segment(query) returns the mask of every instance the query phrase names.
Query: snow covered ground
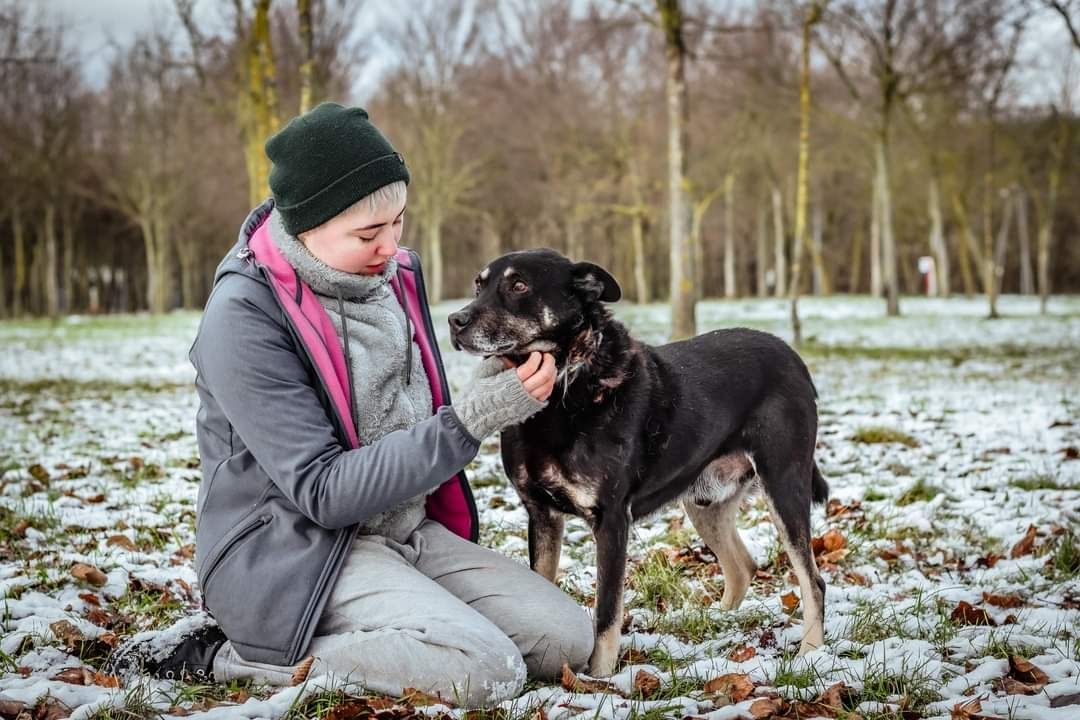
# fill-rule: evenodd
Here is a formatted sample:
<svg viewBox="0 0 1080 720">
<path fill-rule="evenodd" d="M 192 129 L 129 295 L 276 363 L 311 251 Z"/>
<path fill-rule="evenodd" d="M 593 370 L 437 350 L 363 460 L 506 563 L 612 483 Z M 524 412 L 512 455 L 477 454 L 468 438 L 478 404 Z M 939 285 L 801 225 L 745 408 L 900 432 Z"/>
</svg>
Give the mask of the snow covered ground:
<svg viewBox="0 0 1080 720">
<path fill-rule="evenodd" d="M 608 687 L 569 677 L 560 685 L 531 684 L 499 717 L 765 717 L 925 717 L 1080 718 L 1080 360 L 1080 298 L 1054 298 L 1047 316 L 1028 298 L 1005 297 L 1000 320 L 986 321 L 984 301 L 904 299 L 902 318 L 885 319 L 881 302 L 866 298 L 803 299 L 804 353 L 820 393 L 819 463 L 831 486 L 833 503 L 813 515 L 827 587 L 827 647 L 802 658 L 793 657 L 801 632 L 797 594 L 763 504 L 750 502 L 740 520 L 741 533 L 761 569 L 745 603 L 734 613 L 718 610 L 723 581 L 713 558 L 675 507 L 634 528 L 623 663 Z M 320 679 L 279 692 L 263 687 L 203 687 L 156 681 L 119 687 L 98 669 L 112 645 L 137 631 L 166 626 L 197 608 L 198 588 L 192 565 L 198 462 L 193 430 L 196 401 L 186 354 L 198 325 L 198 314 L 180 313 L 157 318 L 134 316 L 0 324 L 0 589 L 4 597 L 0 646 L 0 717 L 21 703 L 86 718 L 153 716 L 275 717 L 323 712 L 361 690 L 331 686 Z M 488 441 L 471 468 L 487 544 L 525 561 L 525 514 L 499 466 L 497 441 Z M 787 303 L 774 300 L 709 301 L 699 306 L 699 330 L 746 324 L 788 336 Z M 589 605 L 593 589 L 593 545 L 585 525 L 569 522 L 562 566 L 564 588 Z M 616 314 L 642 339 L 659 343 L 667 331 L 667 306 L 615 306 Z M 452 388 L 465 384 L 475 361 L 448 348 L 445 317 L 464 303 L 450 300 L 434 308 Z M 448 710 L 414 700 L 406 705 L 432 715 Z M 383 700 L 368 711 L 404 714 Z"/>
</svg>

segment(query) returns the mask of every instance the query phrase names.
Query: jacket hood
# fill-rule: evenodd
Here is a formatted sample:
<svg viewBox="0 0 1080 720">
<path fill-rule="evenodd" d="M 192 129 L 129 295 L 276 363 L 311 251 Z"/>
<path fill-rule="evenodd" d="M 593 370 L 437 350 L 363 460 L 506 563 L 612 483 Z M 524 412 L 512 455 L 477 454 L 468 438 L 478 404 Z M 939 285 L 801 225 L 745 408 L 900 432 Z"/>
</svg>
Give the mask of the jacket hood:
<svg viewBox="0 0 1080 720">
<path fill-rule="evenodd" d="M 223 258 L 216 269 L 213 281 L 215 285 L 224 277 L 231 273 L 241 273 L 266 285 L 266 279 L 258 270 L 253 263 L 244 261 L 251 253 L 248 244 L 253 234 L 271 213 L 274 207 L 274 198 L 270 198 L 251 210 L 241 226 L 236 243 Z"/>
</svg>

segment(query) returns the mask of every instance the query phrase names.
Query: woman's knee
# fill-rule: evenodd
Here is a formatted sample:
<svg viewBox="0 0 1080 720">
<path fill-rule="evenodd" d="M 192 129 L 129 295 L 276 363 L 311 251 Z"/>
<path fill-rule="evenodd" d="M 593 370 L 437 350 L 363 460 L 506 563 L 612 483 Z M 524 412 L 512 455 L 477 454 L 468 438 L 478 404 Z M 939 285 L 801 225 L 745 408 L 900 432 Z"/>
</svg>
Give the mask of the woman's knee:
<svg viewBox="0 0 1080 720">
<path fill-rule="evenodd" d="M 558 678 L 564 663 L 576 671 L 584 670 L 587 665 L 593 649 L 594 634 L 591 620 L 587 612 L 562 593 L 561 601 L 548 605 L 548 611 L 530 619 L 525 634 L 523 647 L 532 648 L 522 652 L 531 676 L 540 679 Z"/>
<path fill-rule="evenodd" d="M 504 637 L 482 649 L 468 653 L 471 668 L 464 680 L 455 684 L 453 691 L 458 699 L 457 704 L 472 708 L 491 706 L 515 697 L 522 692 L 528 673 L 526 663 L 514 643 L 508 638 Z"/>
</svg>

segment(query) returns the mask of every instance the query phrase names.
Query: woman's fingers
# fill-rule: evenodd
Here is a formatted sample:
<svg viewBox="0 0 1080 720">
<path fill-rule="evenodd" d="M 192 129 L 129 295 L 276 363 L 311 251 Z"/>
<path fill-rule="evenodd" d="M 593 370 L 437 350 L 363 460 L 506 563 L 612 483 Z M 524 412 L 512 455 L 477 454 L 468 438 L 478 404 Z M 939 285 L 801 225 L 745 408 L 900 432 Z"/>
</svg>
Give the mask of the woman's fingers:
<svg viewBox="0 0 1080 720">
<path fill-rule="evenodd" d="M 519 379 L 523 382 L 535 374 L 540 367 L 542 360 L 541 353 L 535 351 L 530 354 L 528 359 L 517 368 L 517 372 Z"/>
<path fill-rule="evenodd" d="M 535 373 L 523 381 L 526 390 L 536 399 L 543 401 L 550 395 L 553 389 L 556 375 L 554 356 L 548 353 L 544 353 L 542 363 Z"/>
</svg>

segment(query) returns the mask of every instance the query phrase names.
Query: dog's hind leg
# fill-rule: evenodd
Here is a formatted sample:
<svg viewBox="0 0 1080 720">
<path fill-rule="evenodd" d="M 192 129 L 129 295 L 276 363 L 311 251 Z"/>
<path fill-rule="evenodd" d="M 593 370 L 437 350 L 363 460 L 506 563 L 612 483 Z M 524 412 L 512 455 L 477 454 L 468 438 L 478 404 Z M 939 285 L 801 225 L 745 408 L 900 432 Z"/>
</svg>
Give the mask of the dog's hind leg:
<svg viewBox="0 0 1080 720">
<path fill-rule="evenodd" d="M 707 545 L 717 557 L 724 576 L 724 589 L 720 604 L 723 610 L 733 610 L 738 608 L 745 596 L 756 569 L 756 565 L 740 537 L 736 525 L 736 521 L 743 494 L 740 490 L 729 498 L 703 506 L 691 499 L 683 500 L 682 505 L 691 522 Z"/>
<path fill-rule="evenodd" d="M 776 472 L 770 465 L 764 468 L 759 461 L 758 470 L 762 479 L 773 520 L 799 583 L 803 609 L 803 637 L 799 652 L 803 654 L 824 644 L 824 609 L 825 583 L 818 571 L 811 547 L 810 509 L 811 505 L 810 488 L 811 468 L 807 465 L 796 462 Z"/>
<path fill-rule="evenodd" d="M 596 677 L 606 677 L 612 674 L 618 661 L 623 615 L 623 603 L 630 519 L 628 510 L 621 512 L 615 507 L 609 512 L 598 516 L 592 527 L 597 545 L 597 585 L 594 616 L 596 634 L 594 648 L 589 664 L 589 674 Z"/>
<path fill-rule="evenodd" d="M 555 583 L 561 554 L 562 539 L 564 527 L 564 516 L 552 508 L 528 505 L 527 508 L 529 520 L 528 527 L 528 544 L 530 565 L 533 570 L 553 583 Z"/>
</svg>

